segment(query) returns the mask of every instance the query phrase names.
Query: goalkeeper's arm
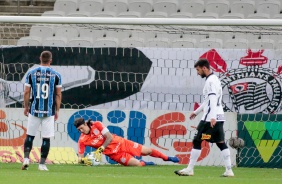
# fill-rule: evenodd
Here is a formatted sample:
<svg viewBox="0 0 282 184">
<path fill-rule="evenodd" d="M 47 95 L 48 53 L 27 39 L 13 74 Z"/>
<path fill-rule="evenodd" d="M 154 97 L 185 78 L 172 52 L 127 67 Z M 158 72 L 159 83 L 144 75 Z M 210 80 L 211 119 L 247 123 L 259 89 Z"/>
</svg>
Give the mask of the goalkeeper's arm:
<svg viewBox="0 0 282 184">
<path fill-rule="evenodd" d="M 113 138 L 112 134 L 108 131 L 102 135 L 106 138 L 102 145 L 98 148 L 97 149 L 94 153 L 95 158 L 100 161 L 102 160 L 102 154 L 107 146 L 110 144 Z"/>
<path fill-rule="evenodd" d="M 107 132 L 104 134 L 103 135 L 106 139 L 105 140 L 101 147 L 106 148 L 111 142 L 113 138 L 112 134 L 108 131 L 109 132 Z"/>
<path fill-rule="evenodd" d="M 82 154 L 78 154 L 78 164 L 84 164 L 84 163 L 82 159 L 83 157 L 84 159 L 84 155 Z"/>
</svg>

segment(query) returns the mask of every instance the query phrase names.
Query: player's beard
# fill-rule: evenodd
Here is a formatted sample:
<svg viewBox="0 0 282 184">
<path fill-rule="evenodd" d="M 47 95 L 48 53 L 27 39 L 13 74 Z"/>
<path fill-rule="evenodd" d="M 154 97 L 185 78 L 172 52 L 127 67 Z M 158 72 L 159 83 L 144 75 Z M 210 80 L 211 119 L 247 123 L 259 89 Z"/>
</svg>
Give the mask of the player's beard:
<svg viewBox="0 0 282 184">
<path fill-rule="evenodd" d="M 203 78 L 207 77 L 206 76 L 205 72 L 204 74 L 203 72 L 200 76 Z"/>
</svg>

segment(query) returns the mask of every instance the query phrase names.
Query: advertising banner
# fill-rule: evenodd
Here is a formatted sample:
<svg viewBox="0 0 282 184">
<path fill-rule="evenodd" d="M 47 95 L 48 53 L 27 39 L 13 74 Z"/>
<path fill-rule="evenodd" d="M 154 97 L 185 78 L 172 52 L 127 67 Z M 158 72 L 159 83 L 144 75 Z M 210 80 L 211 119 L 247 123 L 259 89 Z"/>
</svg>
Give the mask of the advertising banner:
<svg viewBox="0 0 282 184">
<path fill-rule="evenodd" d="M 263 167 L 278 168 L 282 168 L 282 154 L 281 156 L 282 148 L 282 115 L 251 114 L 245 114 L 243 115 L 238 115 L 238 133 L 239 137 L 245 139 L 245 147 L 239 151 L 238 166 L 247 167 Z"/>
<path fill-rule="evenodd" d="M 172 156 L 176 155 L 181 159 L 180 164 L 187 164 L 189 159 L 192 146 L 192 140 L 196 131 L 195 128 L 201 119 L 201 114 L 193 120 L 189 120 L 189 116 L 191 112 L 169 111 L 151 111 L 145 110 L 139 111 L 105 110 L 95 110 L 91 109 L 83 110 L 71 110 L 61 109 L 60 116 L 55 125 L 55 136 L 51 140 L 51 145 L 52 149 L 48 158 L 48 163 L 76 163 L 77 158 L 76 155 L 78 147 L 77 142 L 80 134 L 73 125 L 74 119 L 80 117 L 87 119 L 102 121 L 108 128 L 110 132 L 143 145 L 157 149 L 167 155 Z M 7 108 L 1 110 L 0 126 L 2 127 L 0 137 L 0 161 L 5 162 L 20 162 L 23 155 L 23 146 L 26 133 L 27 119 L 23 113 L 23 109 L 17 109 Z M 202 152 L 197 164 L 202 165 L 224 165 L 220 155 L 220 151 L 215 144 L 210 144 L 204 141 L 202 144 Z M 224 126 L 226 138 L 236 135 L 237 125 L 237 118 L 236 113 L 226 113 L 226 122 Z M 39 149 L 42 143 L 40 132 L 39 130 L 34 141 L 34 147 L 31 158 L 35 163 L 40 157 Z M 153 161 L 158 164 L 171 164 L 149 156 L 141 158 L 147 161 Z M 231 149 L 232 164 L 235 165 L 237 150 Z M 103 162 L 113 164 L 114 162 L 103 156 Z M 87 153 L 95 149 L 87 148 Z"/>
</svg>

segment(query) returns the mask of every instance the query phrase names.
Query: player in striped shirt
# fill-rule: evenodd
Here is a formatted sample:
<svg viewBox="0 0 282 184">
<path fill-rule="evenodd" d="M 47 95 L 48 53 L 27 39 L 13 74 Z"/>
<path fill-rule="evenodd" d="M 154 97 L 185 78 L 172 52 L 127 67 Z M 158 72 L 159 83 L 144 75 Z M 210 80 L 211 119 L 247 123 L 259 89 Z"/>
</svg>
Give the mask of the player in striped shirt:
<svg viewBox="0 0 282 184">
<path fill-rule="evenodd" d="M 28 117 L 27 134 L 24 145 L 24 159 L 22 167 L 22 170 L 27 170 L 29 166 L 29 157 L 32 147 L 34 138 L 39 127 L 41 125 L 42 144 L 41 149 L 41 156 L 39 165 L 38 169 L 48 171 L 45 162 L 49 152 L 50 146 L 50 137 L 54 137 L 54 122 L 58 119 L 62 95 L 61 93 L 62 83 L 61 75 L 56 71 L 50 67 L 52 60 L 52 53 L 49 51 L 43 51 L 40 56 L 40 66 L 30 70 L 26 77 L 24 93 L 24 115 Z M 32 97 L 30 101 L 30 96 Z"/>
<path fill-rule="evenodd" d="M 230 151 L 225 142 L 224 141 L 224 135 L 225 137 L 223 126 L 225 120 L 224 115 L 222 104 L 222 90 L 221 83 L 217 76 L 212 73 L 208 59 L 199 59 L 194 66 L 196 68 L 197 72 L 202 78 L 206 78 L 205 84 L 203 89 L 204 101 L 190 116 L 190 119 L 194 119 L 203 109 L 203 115 L 200 122 L 197 127 L 197 132 L 194 137 L 193 142 L 193 148 L 190 157 L 190 161 L 187 168 L 180 170 L 175 171 L 175 174 L 182 176 L 194 176 L 194 167 L 201 153 L 201 144 L 203 140 L 216 144 L 221 151 L 223 158 L 226 170 L 222 176 L 226 177 L 230 177 L 234 176 L 231 166 Z"/>
</svg>

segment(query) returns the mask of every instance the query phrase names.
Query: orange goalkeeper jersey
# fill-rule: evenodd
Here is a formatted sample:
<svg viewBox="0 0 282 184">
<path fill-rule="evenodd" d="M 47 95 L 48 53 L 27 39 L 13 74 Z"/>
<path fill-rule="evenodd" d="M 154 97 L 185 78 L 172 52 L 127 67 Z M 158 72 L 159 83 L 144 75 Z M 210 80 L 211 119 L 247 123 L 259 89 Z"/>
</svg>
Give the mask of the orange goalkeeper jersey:
<svg viewBox="0 0 282 184">
<path fill-rule="evenodd" d="M 86 135 L 85 134 L 81 134 L 79 139 L 78 142 L 78 153 L 80 154 L 84 154 L 87 145 L 88 146 L 98 149 L 103 144 L 106 139 L 103 135 L 104 134 L 109 131 L 107 127 L 104 126 L 101 122 L 97 121 L 93 122 L 92 123 L 90 133 Z M 118 152 L 118 151 L 123 144 L 125 139 L 114 134 L 112 134 L 113 138 L 111 142 L 105 149 L 103 153 L 103 154 L 108 155 Z"/>
</svg>

